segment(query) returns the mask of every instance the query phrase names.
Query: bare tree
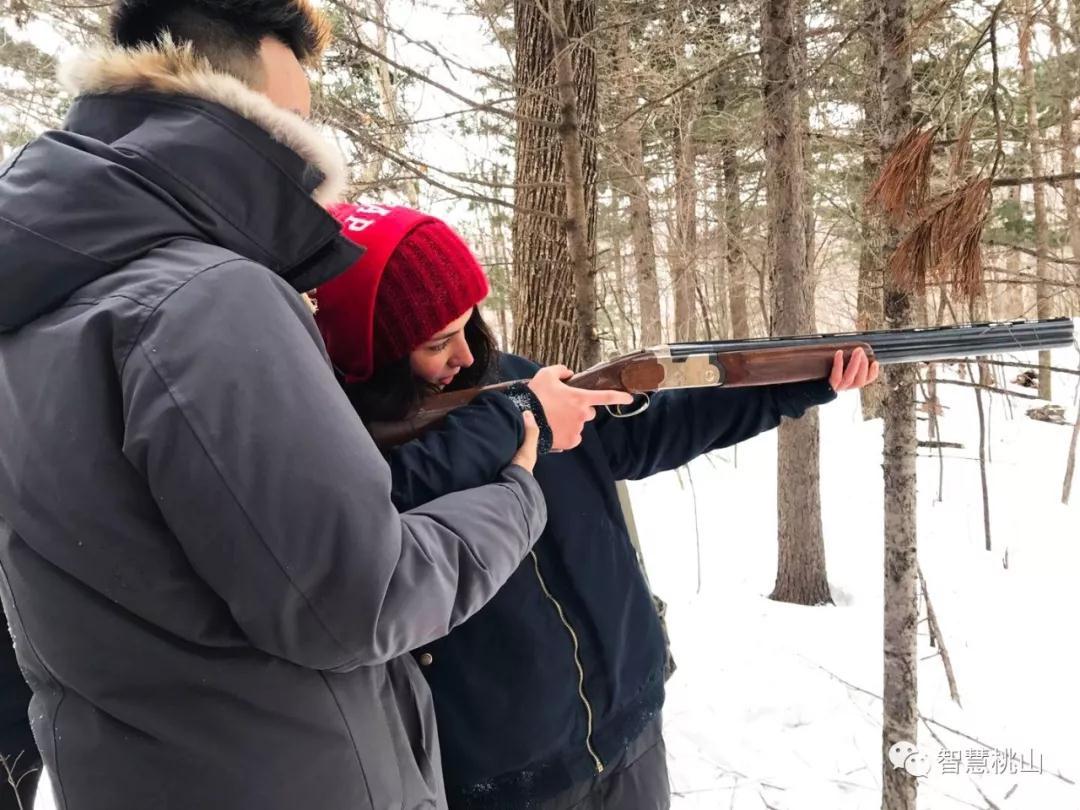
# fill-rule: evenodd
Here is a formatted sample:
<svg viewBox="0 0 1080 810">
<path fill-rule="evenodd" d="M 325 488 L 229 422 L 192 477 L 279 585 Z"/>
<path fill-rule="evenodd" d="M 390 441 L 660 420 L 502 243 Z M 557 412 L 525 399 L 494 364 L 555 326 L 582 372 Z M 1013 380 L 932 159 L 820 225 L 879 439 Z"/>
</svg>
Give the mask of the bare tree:
<svg viewBox="0 0 1080 810">
<path fill-rule="evenodd" d="M 1063 49 L 1057 2 L 1050 10 L 1053 18 L 1050 33 L 1055 55 L 1060 63 L 1066 67 L 1069 80 L 1060 84 L 1059 110 L 1060 114 L 1060 135 L 1061 173 L 1067 175 L 1076 174 L 1076 139 L 1074 125 L 1073 104 L 1077 95 L 1075 84 L 1078 75 L 1077 66 L 1078 57 L 1075 42 L 1070 50 Z M 1073 259 L 1080 259 L 1080 198 L 1075 179 L 1064 180 L 1062 185 L 1070 251 Z M 1080 282 L 1080 266 L 1073 266 L 1072 282 Z"/>
<path fill-rule="evenodd" d="M 566 211 L 567 189 L 558 121 L 560 112 L 555 72 L 556 56 L 549 14 L 536 0 L 515 0 L 517 116 L 515 179 L 515 207 L 513 225 L 514 274 L 517 286 L 514 307 L 514 350 L 545 363 L 561 362 L 580 368 L 590 348 L 583 344 L 577 320 L 574 270 L 564 228 L 572 212 Z M 596 204 L 596 84 L 594 52 L 588 47 L 572 48 L 571 56 L 581 138 L 581 181 L 587 219 L 582 236 L 590 260 L 595 246 L 594 224 Z M 567 41 L 576 41 L 594 29 L 595 7 L 593 0 L 566 0 L 563 8 Z"/>
<path fill-rule="evenodd" d="M 1039 122 L 1034 69 L 1031 57 L 1031 42 L 1035 21 L 1035 9 L 1033 0 L 1023 0 L 1023 11 L 1019 35 L 1019 55 L 1021 66 L 1023 88 L 1026 97 L 1027 135 L 1031 175 L 1037 178 L 1044 176 L 1041 129 Z M 1044 183 L 1036 180 L 1032 185 L 1033 191 L 1035 228 L 1036 272 L 1038 280 L 1036 288 L 1036 309 L 1038 318 L 1052 318 L 1053 311 L 1049 280 L 1049 231 L 1047 219 L 1046 188 Z M 1050 351 L 1040 351 L 1039 357 L 1038 393 L 1040 397 L 1050 400 L 1052 392 L 1050 367 L 1051 361 Z"/>
<path fill-rule="evenodd" d="M 642 341 L 645 346 L 658 345 L 662 340 L 662 326 L 653 227 L 640 117 L 633 115 L 637 91 L 630 50 L 630 23 L 622 23 L 615 28 L 613 65 L 617 82 L 616 108 L 620 121 L 618 128 L 618 146 L 614 176 L 615 184 L 628 201 Z"/>
<path fill-rule="evenodd" d="M 565 232 L 573 270 L 578 341 L 584 365 L 591 366 L 600 361 L 600 345 L 596 325 L 596 311 L 595 266 L 588 238 L 588 205 L 583 168 L 584 155 L 580 131 L 578 93 L 573 71 L 572 55 L 563 0 L 549 0 L 547 7 L 554 51 L 556 82 L 559 101 L 559 124 L 566 204 Z M 595 75 L 591 94 L 595 103 Z M 592 160 L 595 166 L 595 148 Z"/>
<path fill-rule="evenodd" d="M 675 333 L 677 341 L 695 340 L 697 328 L 697 307 L 695 303 L 697 236 L 697 219 L 696 206 L 698 195 L 696 171 L 697 146 L 694 140 L 694 123 L 697 105 L 693 93 L 684 92 L 676 109 L 671 141 L 675 167 L 675 233 L 669 253 L 675 306 Z"/>
<path fill-rule="evenodd" d="M 807 255 L 804 136 L 800 85 L 803 47 L 798 34 L 805 29 L 797 20 L 804 12 L 799 0 L 765 0 L 762 21 L 762 50 L 764 83 L 766 172 L 770 211 L 772 315 L 773 334 L 800 334 L 814 331 L 812 288 Z M 801 419 L 782 423 L 778 433 L 778 568 L 772 599 L 810 605 L 832 603 L 826 573 L 820 502 L 819 424 L 816 410 L 812 410 Z"/>
<path fill-rule="evenodd" d="M 392 146 L 399 152 L 404 152 L 406 148 L 406 132 L 400 111 L 396 85 L 386 59 L 378 59 L 374 65 L 377 78 L 377 83 L 383 116 L 387 123 L 387 136 Z M 376 20 L 374 49 L 384 57 L 389 56 L 388 47 L 388 21 L 386 9 L 386 0 L 373 0 L 375 20 Z M 417 180 L 410 178 L 403 181 L 400 186 L 411 206 L 415 208 L 419 207 L 419 189 Z"/>
<path fill-rule="evenodd" d="M 743 242 L 744 237 L 738 149 L 732 136 L 726 134 L 721 146 L 725 196 L 724 217 L 727 273 L 728 279 L 732 338 L 743 339 L 750 336 L 748 315 L 746 263 Z"/>
<path fill-rule="evenodd" d="M 893 744 L 903 741 L 917 743 L 917 632 L 918 614 L 916 518 L 916 474 L 915 367 L 906 364 L 886 366 L 884 413 L 884 645 L 882 765 L 882 810 L 916 810 L 916 778 L 889 762 L 888 751 Z M 874 22 L 879 37 L 878 43 L 882 117 L 881 148 L 883 159 L 888 158 L 912 126 L 912 57 L 909 36 L 911 11 L 909 0 L 880 0 Z M 886 327 L 896 329 L 910 326 L 914 319 L 912 296 L 890 272 L 885 279 L 883 301 Z M 891 254 L 898 243 L 899 233 L 892 227 L 886 229 L 886 251 Z"/>
<path fill-rule="evenodd" d="M 879 73 L 880 45 L 876 11 L 879 0 L 864 0 L 861 7 L 862 19 L 860 29 L 863 35 L 863 54 L 864 86 L 862 95 L 863 121 L 862 193 L 864 197 L 880 168 L 881 146 L 881 85 Z M 882 297 L 885 259 L 877 230 L 871 217 L 863 209 L 860 235 L 856 324 L 859 330 L 881 329 L 884 317 Z M 882 386 L 868 386 L 860 392 L 863 419 L 879 418 L 882 414 Z"/>
</svg>

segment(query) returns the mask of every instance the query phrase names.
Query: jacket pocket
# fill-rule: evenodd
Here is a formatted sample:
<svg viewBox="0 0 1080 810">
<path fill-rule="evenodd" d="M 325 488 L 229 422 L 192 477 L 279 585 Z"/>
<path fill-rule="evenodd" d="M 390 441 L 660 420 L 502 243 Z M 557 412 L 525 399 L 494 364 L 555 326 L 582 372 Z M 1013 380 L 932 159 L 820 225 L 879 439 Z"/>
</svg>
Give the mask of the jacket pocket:
<svg viewBox="0 0 1080 810">
<path fill-rule="evenodd" d="M 403 790 L 406 798 L 405 807 L 437 807 L 430 797 L 443 795 L 443 784 L 432 700 L 429 689 L 411 656 L 405 655 L 387 664 L 387 682 L 390 688 L 384 698 L 387 720 L 395 740 L 402 773 Z"/>
</svg>

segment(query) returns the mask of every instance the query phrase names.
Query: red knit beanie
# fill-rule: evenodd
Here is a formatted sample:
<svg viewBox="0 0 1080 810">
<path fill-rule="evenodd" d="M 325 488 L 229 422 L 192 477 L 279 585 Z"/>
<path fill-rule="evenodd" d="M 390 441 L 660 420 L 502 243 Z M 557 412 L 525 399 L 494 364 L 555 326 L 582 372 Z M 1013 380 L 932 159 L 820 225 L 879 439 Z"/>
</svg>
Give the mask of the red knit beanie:
<svg viewBox="0 0 1080 810">
<path fill-rule="evenodd" d="M 454 231 L 438 218 L 408 208 L 361 203 L 330 205 L 329 212 L 343 225 L 342 234 L 366 248 L 364 255 L 346 271 L 312 292 L 317 307 L 315 318 L 333 364 L 345 375 L 346 382 L 366 381 L 377 369 L 404 357 L 488 295 L 488 281 L 468 247 Z"/>
</svg>

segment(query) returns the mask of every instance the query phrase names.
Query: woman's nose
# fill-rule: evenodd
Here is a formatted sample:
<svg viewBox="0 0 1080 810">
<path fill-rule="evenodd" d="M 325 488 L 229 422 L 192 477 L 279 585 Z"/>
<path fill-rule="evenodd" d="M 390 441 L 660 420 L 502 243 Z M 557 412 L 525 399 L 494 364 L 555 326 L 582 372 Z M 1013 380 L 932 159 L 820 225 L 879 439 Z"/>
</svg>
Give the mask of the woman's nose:
<svg viewBox="0 0 1080 810">
<path fill-rule="evenodd" d="M 459 344 L 455 353 L 455 362 L 458 367 L 467 368 L 471 366 L 474 362 L 474 358 L 467 342 L 463 336 L 459 336 Z"/>
</svg>

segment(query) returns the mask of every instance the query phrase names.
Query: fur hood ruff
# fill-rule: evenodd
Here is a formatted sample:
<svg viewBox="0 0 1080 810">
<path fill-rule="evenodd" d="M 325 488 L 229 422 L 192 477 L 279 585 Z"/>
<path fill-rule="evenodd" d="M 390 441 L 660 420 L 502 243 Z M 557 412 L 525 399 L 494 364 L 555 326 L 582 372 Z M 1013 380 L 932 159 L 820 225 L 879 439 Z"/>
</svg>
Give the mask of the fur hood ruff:
<svg viewBox="0 0 1080 810">
<path fill-rule="evenodd" d="M 326 204 L 340 199 L 345 186 L 346 174 L 343 158 L 336 148 L 309 123 L 295 113 L 281 108 L 237 78 L 214 70 L 205 60 L 195 55 L 190 47 L 167 40 L 159 45 L 134 48 L 105 47 L 81 54 L 62 64 L 59 73 L 61 84 L 74 95 L 117 93 L 138 90 L 192 96 L 226 107 L 257 125 L 321 172 L 325 178 L 312 195 L 319 203 Z"/>
</svg>

